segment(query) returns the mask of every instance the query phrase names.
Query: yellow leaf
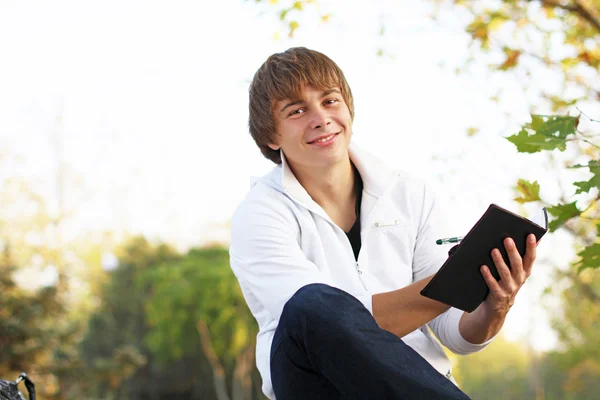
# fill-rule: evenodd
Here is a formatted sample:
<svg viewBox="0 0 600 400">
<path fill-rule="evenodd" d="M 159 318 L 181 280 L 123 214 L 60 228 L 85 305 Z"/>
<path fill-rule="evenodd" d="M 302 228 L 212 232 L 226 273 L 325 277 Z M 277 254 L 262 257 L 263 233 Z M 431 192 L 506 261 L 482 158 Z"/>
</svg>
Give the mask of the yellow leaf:
<svg viewBox="0 0 600 400">
<path fill-rule="evenodd" d="M 330 18 L 331 18 L 331 14 L 327 14 L 322 16 L 321 17 L 321 21 L 325 23 L 328 22 L 329 22 Z"/>
<path fill-rule="evenodd" d="M 482 26 L 478 28 L 473 32 L 473 38 L 478 39 L 482 39 L 480 40 L 484 41 L 488 40 L 488 31 L 487 27 L 483 26 Z"/>
<path fill-rule="evenodd" d="M 553 7 L 545 7 L 543 8 L 547 18 L 549 19 L 554 18 L 556 17 L 555 8 Z"/>
<path fill-rule="evenodd" d="M 274 5 L 278 3 L 278 0 L 269 0 L 269 4 L 270 4 Z"/>
<path fill-rule="evenodd" d="M 301 1 L 297 1 L 293 4 L 292 8 L 294 9 L 298 9 L 296 10 L 302 11 L 303 7 L 303 5 Z"/>
<path fill-rule="evenodd" d="M 522 28 L 530 24 L 530 21 L 526 18 L 519 18 L 517 21 L 517 26 L 518 28 Z"/>
<path fill-rule="evenodd" d="M 469 127 L 467 130 L 467 136 L 471 137 L 478 133 L 479 132 L 479 128 L 475 127 Z"/>
<path fill-rule="evenodd" d="M 506 59 L 498 68 L 501 70 L 507 70 L 516 66 L 521 52 L 518 50 L 509 49 L 505 49 Z"/>
<path fill-rule="evenodd" d="M 576 58 L 573 58 L 569 57 L 560 61 L 561 64 L 564 69 L 570 69 L 576 66 L 579 62 Z"/>
<path fill-rule="evenodd" d="M 501 18 L 497 17 L 498 18 L 492 18 L 488 25 L 488 30 L 493 31 L 495 31 L 499 29 L 507 21 L 505 18 Z"/>
<path fill-rule="evenodd" d="M 299 23 L 296 21 L 291 21 L 289 24 L 290 31 L 288 36 L 291 38 L 292 38 L 295 31 L 299 27 Z"/>
</svg>

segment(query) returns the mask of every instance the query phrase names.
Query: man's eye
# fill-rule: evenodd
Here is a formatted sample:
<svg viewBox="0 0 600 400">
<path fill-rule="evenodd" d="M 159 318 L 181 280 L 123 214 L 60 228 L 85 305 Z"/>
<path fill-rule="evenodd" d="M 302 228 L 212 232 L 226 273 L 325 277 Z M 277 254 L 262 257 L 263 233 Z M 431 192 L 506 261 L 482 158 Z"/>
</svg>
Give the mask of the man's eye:
<svg viewBox="0 0 600 400">
<path fill-rule="evenodd" d="M 299 109 L 298 109 L 291 111 L 289 115 L 291 116 L 294 115 L 300 114 L 304 112 L 305 111 L 301 108 Z"/>
<path fill-rule="evenodd" d="M 338 102 L 338 100 L 336 99 L 329 99 L 325 101 L 325 104 L 330 105 Z"/>
</svg>

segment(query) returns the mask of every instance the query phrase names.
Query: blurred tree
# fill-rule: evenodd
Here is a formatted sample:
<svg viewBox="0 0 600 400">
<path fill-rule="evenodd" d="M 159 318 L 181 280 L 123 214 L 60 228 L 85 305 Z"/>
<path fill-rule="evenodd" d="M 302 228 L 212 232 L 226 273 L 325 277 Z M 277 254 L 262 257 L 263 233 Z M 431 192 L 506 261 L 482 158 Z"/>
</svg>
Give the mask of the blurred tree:
<svg viewBox="0 0 600 400">
<path fill-rule="evenodd" d="M 527 353 L 527 349 L 515 343 L 506 341 L 501 334 L 484 350 L 466 357 L 452 357 L 455 361 L 455 377 L 461 388 L 470 396 L 475 399 L 481 400 L 490 399 L 516 400 L 536 398 L 529 384 L 529 368 L 530 359 Z"/>
<path fill-rule="evenodd" d="M 146 344 L 164 361 L 176 359 L 195 350 L 200 342 L 203 352 L 211 366 L 216 396 L 217 400 L 247 400 L 264 398 L 260 392 L 260 380 L 254 362 L 255 338 L 258 331 L 257 325 L 246 304 L 236 280 L 229 266 L 229 256 L 226 249 L 216 247 L 191 250 L 183 259 L 162 264 L 145 273 L 140 283 L 149 287 L 153 295 L 146 304 L 145 309 L 152 328 L 146 338 Z"/>
<path fill-rule="evenodd" d="M 40 373 L 39 367 L 48 367 L 47 359 L 51 358 L 53 346 L 59 344 L 60 336 L 54 328 L 52 323 L 56 318 L 60 318 L 64 313 L 64 308 L 57 295 L 56 286 L 46 286 L 33 291 L 18 286 L 13 278 L 14 274 L 17 269 L 13 263 L 9 245 L 0 240 L 0 305 L 0 378 L 14 380 L 20 371 L 32 371 L 36 374 Z"/>
<path fill-rule="evenodd" d="M 490 68 L 492 72 L 510 72 L 524 86 L 524 94 L 534 94 L 529 96 L 532 106 L 545 109 L 549 107 L 551 112 L 562 112 L 568 107 L 585 100 L 594 101 L 600 100 L 600 42 L 597 38 L 600 34 L 600 0 L 569 0 L 565 1 L 549 0 L 516 0 L 471 2 L 462 0 L 451 1 L 470 14 L 470 21 L 466 27 L 466 31 L 471 37 L 472 60 L 481 59 L 484 54 L 489 56 Z M 536 78 L 551 79 L 551 84 L 541 85 Z M 437 1 L 438 5 L 448 1 Z"/>
<path fill-rule="evenodd" d="M 44 182 L 38 179 L 26 177 L 19 173 L 23 163 L 21 159 L 7 147 L 0 157 L 0 245 L 6 253 L 3 262 L 5 285 L 0 294 L 6 319 L 2 321 L 7 324 L 0 340 L 13 351 L 13 362 L 17 356 L 20 361 L 0 365 L 0 370 L 6 371 L 16 366 L 28 373 L 38 386 L 38 397 L 42 399 L 63 399 L 76 391 L 79 363 L 76 345 L 86 314 L 79 290 L 73 288 L 73 284 L 81 283 L 78 272 L 82 270 L 82 260 L 70 245 L 75 242 L 66 243 L 62 239 L 62 228 L 66 220 L 63 207 L 53 212 L 48 205 L 44 192 Z"/>
<path fill-rule="evenodd" d="M 86 398 L 112 399 L 186 399 L 211 398 L 213 391 L 207 388 L 209 380 L 202 378 L 208 373 L 204 367 L 206 363 L 198 347 L 160 364 L 153 351 L 141 340 L 148 334 L 150 327 L 144 310 L 146 302 L 151 301 L 154 295 L 150 286 L 139 282 L 140 278 L 164 263 L 176 262 L 182 258 L 176 251 L 163 244 L 153 245 L 142 237 L 130 239 L 117 253 L 120 265 L 109 273 L 109 278 L 101 292 L 101 304 L 96 312 L 90 319 L 86 335 L 81 344 L 81 351 L 88 373 L 86 379 L 88 385 Z"/>
</svg>

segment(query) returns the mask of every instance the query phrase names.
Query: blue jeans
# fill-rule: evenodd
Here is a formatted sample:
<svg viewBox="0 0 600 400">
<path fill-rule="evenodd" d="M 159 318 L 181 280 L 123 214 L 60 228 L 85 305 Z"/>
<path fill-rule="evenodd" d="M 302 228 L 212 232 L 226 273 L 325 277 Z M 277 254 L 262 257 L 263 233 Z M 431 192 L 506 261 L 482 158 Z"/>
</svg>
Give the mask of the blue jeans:
<svg viewBox="0 0 600 400">
<path fill-rule="evenodd" d="M 271 379 L 277 400 L 322 400 L 348 399 L 367 400 L 408 399 L 470 399 L 465 394 L 397 336 L 379 327 L 374 318 L 359 300 L 344 291 L 322 284 L 310 284 L 297 291 L 284 307 L 273 341 L 271 351 Z"/>
</svg>

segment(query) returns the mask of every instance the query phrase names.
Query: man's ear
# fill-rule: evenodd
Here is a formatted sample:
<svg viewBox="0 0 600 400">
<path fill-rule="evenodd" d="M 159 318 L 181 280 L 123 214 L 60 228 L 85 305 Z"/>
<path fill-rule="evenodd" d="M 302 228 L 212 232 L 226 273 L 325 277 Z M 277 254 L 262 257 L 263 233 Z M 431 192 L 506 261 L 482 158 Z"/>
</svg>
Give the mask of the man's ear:
<svg viewBox="0 0 600 400">
<path fill-rule="evenodd" d="M 272 150 L 276 151 L 280 150 L 280 146 L 276 144 L 272 143 L 269 143 L 268 145 Z"/>
</svg>

